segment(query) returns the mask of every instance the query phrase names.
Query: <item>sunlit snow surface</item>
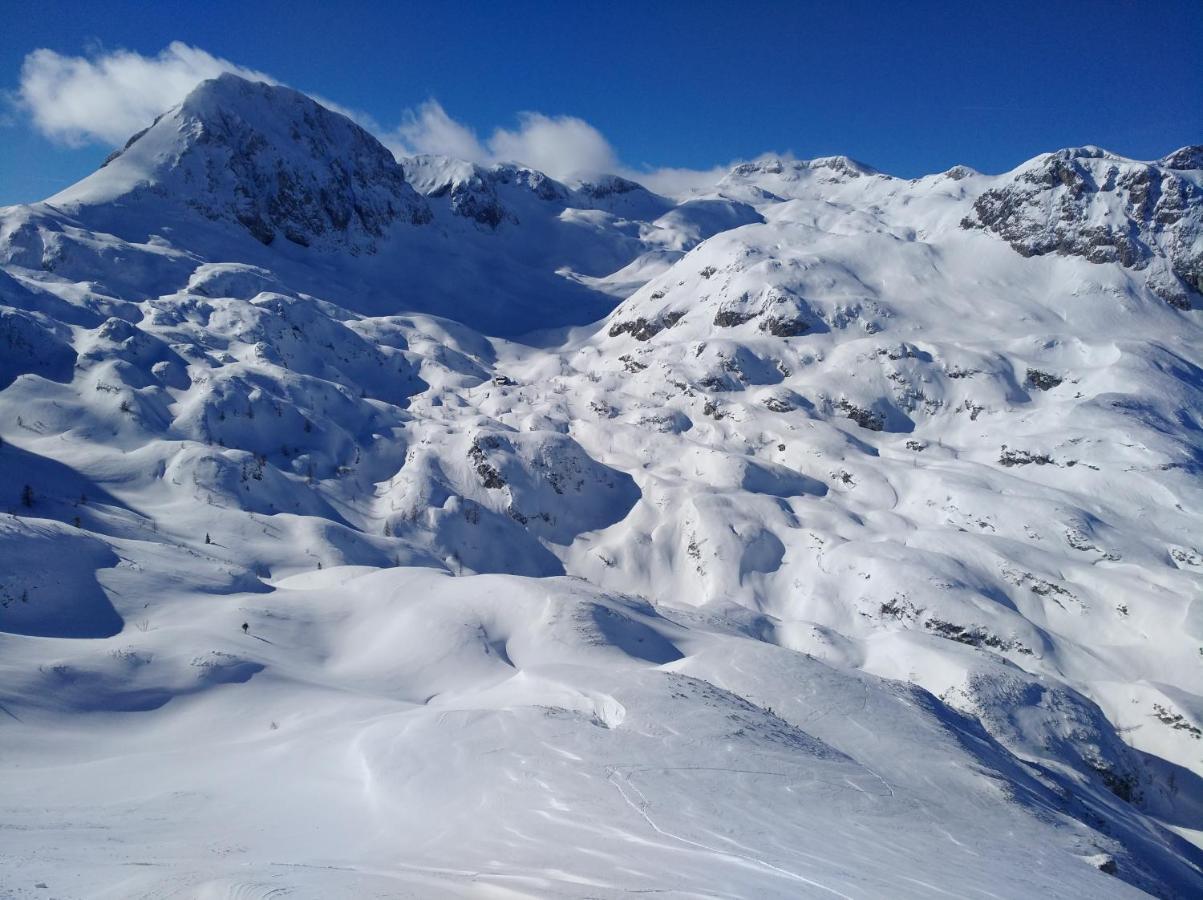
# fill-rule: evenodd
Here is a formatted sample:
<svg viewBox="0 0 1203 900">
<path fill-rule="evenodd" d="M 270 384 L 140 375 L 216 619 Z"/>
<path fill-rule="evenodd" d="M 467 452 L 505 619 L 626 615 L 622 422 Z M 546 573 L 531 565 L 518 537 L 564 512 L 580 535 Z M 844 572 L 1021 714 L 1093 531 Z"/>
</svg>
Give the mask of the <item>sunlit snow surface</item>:
<svg viewBox="0 0 1203 900">
<path fill-rule="evenodd" d="M 1047 155 L 996 178 L 964 170 L 903 182 L 842 158 L 741 165 L 706 194 L 671 201 L 615 177 L 562 184 L 521 166 L 480 167 L 432 156 L 392 163 L 366 134 L 294 93 L 225 77 L 204 86 L 95 175 L 43 204 L 0 209 L 0 898 L 613 897 L 639 892 L 686 897 L 1189 897 L 1203 894 L 1203 489 L 1201 177 L 1197 150 L 1142 164 L 1086 148 Z"/>
</svg>

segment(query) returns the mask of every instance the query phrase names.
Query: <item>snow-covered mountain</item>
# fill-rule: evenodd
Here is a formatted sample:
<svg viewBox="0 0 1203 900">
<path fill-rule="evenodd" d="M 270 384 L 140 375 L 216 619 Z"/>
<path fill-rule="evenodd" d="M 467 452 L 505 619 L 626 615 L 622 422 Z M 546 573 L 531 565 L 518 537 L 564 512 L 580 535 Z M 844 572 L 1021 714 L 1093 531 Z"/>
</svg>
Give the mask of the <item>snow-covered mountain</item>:
<svg viewBox="0 0 1203 900">
<path fill-rule="evenodd" d="M 1156 162 L 1135 162 L 1092 147 L 1051 152 L 997 177 L 962 168 L 908 182 L 846 158 L 755 160 L 681 203 L 614 175 L 565 184 L 517 163 L 485 167 L 432 155 L 398 160 L 359 126 L 290 90 L 226 76 L 204 83 L 84 181 L 39 204 L 0 209 L 0 793 L 2 895 L 75 897 L 614 896 L 633 891 L 720 897 L 1199 896 L 1203 876 L 1203 149 L 1186 147 Z"/>
</svg>

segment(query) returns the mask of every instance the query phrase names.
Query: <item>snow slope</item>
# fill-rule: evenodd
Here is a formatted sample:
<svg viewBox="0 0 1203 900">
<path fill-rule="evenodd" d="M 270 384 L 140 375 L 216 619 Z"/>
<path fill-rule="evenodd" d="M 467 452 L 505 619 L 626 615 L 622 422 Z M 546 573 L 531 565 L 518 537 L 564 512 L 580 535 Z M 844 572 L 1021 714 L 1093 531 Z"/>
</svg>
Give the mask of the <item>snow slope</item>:
<svg viewBox="0 0 1203 900">
<path fill-rule="evenodd" d="M 613 175 L 567 185 L 520 165 L 479 166 L 435 156 L 396 161 L 368 133 L 295 92 L 226 76 L 203 84 L 87 180 L 38 205 L 0 209 L 0 815 L 0 897 L 69 897 L 614 896 L 633 891 L 728 897 L 1196 896 L 1203 891 L 1203 489 L 1203 345 L 1199 323 L 1203 173 L 1197 147 L 1145 164 L 1088 147 L 1048 154 L 997 177 L 961 169 L 906 182 L 842 157 L 805 161 L 764 157 L 680 204 Z"/>
</svg>

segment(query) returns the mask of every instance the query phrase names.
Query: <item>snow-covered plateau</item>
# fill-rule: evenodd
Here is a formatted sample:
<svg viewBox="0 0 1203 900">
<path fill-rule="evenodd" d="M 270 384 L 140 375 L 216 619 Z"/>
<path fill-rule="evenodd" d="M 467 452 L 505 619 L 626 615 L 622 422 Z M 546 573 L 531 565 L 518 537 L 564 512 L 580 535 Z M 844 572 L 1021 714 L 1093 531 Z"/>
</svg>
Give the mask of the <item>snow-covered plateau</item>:
<svg viewBox="0 0 1203 900">
<path fill-rule="evenodd" d="M 1048 153 L 996 177 L 961 168 L 909 181 L 846 159 L 762 159 L 736 167 L 709 190 L 669 199 L 617 175 L 560 181 L 521 165 L 482 166 L 435 156 L 398 159 L 356 124 L 296 92 L 227 75 L 202 84 L 83 181 L 40 203 L 0 211 L 0 898 L 738 897 L 953 898 L 1203 897 L 1203 147 L 1142 163 L 1091 146 Z"/>
</svg>

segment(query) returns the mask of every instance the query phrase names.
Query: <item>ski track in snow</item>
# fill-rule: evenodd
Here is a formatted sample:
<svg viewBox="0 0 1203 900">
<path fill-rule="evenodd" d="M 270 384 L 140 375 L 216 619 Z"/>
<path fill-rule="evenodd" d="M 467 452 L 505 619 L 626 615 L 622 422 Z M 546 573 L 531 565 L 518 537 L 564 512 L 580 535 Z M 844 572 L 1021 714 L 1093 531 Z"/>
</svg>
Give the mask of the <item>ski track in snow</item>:
<svg viewBox="0 0 1203 900">
<path fill-rule="evenodd" d="M 818 889 L 824 893 L 848 899 L 849 896 L 820 883 L 756 857 L 727 851 L 694 841 L 660 827 L 647 812 L 648 802 L 636 786 L 627 779 L 627 784 L 639 797 L 640 803 L 633 802 L 617 779 L 618 773 L 616 768 L 611 773 L 609 778 L 624 800 L 656 833 L 709 854 L 736 861 L 740 864 L 755 866 Z M 767 774 L 772 775 L 777 773 L 748 773 L 744 770 L 725 770 L 741 772 L 748 774 Z"/>
</svg>

